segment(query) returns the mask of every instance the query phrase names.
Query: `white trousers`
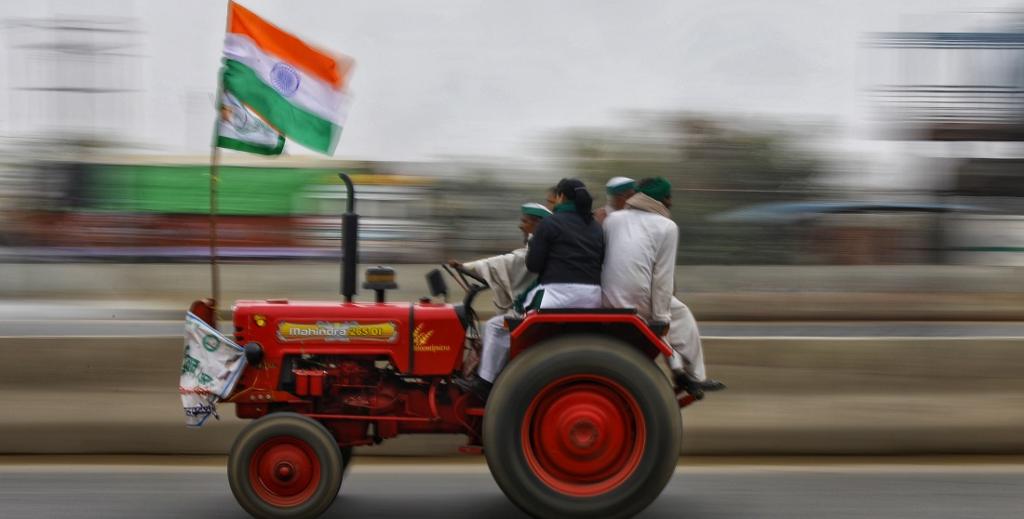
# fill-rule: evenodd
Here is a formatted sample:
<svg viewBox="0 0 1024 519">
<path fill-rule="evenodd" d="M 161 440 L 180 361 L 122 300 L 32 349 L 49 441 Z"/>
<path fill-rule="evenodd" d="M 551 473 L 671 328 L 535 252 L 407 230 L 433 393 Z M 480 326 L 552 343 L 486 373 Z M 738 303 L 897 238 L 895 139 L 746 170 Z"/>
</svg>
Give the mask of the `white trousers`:
<svg viewBox="0 0 1024 519">
<path fill-rule="evenodd" d="M 505 315 L 498 315 L 486 321 L 481 332 L 482 338 L 482 348 L 480 364 L 477 375 L 489 382 L 493 382 L 508 361 L 510 346 L 510 333 L 504 324 Z M 544 294 L 539 308 L 602 308 L 601 288 L 597 285 L 569 284 L 549 284 L 539 286 L 533 290 L 544 289 Z M 533 292 L 527 296 L 527 302 L 533 298 Z"/>
<path fill-rule="evenodd" d="M 540 306 L 541 309 L 573 308 L 602 308 L 602 293 L 600 285 L 594 285 L 563 283 L 553 283 L 538 286 L 537 289 L 542 289 L 544 293 Z"/>
<path fill-rule="evenodd" d="M 670 304 L 671 318 L 668 341 L 676 353 L 669 361 L 670 366 L 674 370 L 682 369 L 695 380 L 704 381 L 706 377 L 700 333 L 695 319 L 688 307 L 674 296 Z"/>
<path fill-rule="evenodd" d="M 478 375 L 485 380 L 492 383 L 508 361 L 508 356 L 510 348 L 510 333 L 504 324 L 505 315 L 498 315 L 486 321 L 481 332 L 482 338 L 482 349 Z"/>
</svg>

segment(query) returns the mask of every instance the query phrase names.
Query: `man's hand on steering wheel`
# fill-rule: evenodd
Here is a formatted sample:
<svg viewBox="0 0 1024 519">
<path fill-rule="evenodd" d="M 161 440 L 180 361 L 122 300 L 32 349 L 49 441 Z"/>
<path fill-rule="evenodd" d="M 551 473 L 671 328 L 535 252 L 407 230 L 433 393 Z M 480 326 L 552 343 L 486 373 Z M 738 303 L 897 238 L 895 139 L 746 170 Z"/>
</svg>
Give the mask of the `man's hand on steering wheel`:
<svg viewBox="0 0 1024 519">
<path fill-rule="evenodd" d="M 456 260 L 449 260 L 447 265 L 450 266 L 465 282 L 467 277 L 478 283 L 483 287 L 490 287 L 486 280 L 479 275 L 472 271 Z"/>
</svg>

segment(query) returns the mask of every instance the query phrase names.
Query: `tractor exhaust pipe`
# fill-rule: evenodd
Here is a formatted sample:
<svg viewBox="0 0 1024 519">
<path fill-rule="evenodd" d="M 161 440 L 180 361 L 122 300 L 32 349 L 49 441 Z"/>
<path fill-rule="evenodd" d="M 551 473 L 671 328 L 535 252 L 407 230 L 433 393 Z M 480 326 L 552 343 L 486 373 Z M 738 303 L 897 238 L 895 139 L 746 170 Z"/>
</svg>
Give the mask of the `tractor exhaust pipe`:
<svg viewBox="0 0 1024 519">
<path fill-rule="evenodd" d="M 341 251 L 342 255 L 341 272 L 341 293 L 344 297 L 346 302 L 352 302 L 356 291 L 356 272 L 358 257 L 357 247 L 358 243 L 358 216 L 354 211 L 354 186 L 349 176 L 344 173 L 339 173 L 339 177 L 347 187 L 347 211 L 342 215 L 341 226 Z"/>
</svg>

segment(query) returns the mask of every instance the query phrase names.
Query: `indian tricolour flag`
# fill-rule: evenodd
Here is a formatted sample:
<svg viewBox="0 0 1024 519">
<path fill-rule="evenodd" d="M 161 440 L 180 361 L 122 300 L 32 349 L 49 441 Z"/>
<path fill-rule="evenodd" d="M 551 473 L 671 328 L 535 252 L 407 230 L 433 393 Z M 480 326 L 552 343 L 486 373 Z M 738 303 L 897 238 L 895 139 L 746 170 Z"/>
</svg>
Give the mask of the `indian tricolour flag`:
<svg viewBox="0 0 1024 519">
<path fill-rule="evenodd" d="M 224 52 L 222 88 L 243 106 L 256 113 L 274 130 L 306 147 L 325 154 L 332 154 L 341 131 L 346 101 L 345 82 L 353 62 L 348 58 L 329 54 L 317 49 L 262 19 L 238 4 L 230 2 Z"/>
<path fill-rule="evenodd" d="M 225 90 L 221 92 L 220 113 L 220 118 L 218 122 L 216 143 L 218 147 L 265 155 L 278 155 L 282 152 L 285 140 L 283 136 L 264 122 L 261 118 L 242 103 L 230 92 Z"/>
</svg>

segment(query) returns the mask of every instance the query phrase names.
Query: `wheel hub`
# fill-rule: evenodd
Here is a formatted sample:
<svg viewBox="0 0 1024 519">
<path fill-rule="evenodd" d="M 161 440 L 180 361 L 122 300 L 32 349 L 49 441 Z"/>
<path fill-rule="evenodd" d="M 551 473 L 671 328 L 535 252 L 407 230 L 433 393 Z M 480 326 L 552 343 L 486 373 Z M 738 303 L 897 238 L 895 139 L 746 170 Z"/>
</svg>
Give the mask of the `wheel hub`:
<svg viewBox="0 0 1024 519">
<path fill-rule="evenodd" d="M 573 424 L 570 431 L 570 440 L 576 449 L 584 450 L 590 448 L 597 442 L 599 434 L 597 426 L 586 418 Z"/>
<path fill-rule="evenodd" d="M 288 481 L 293 477 L 294 473 L 294 468 L 291 463 L 286 462 L 282 462 L 277 465 L 276 470 L 276 475 L 279 480 L 284 481 Z"/>
<path fill-rule="evenodd" d="M 254 451 L 250 460 L 250 482 L 255 492 L 265 501 L 273 506 L 282 507 L 295 506 L 304 502 L 314 494 L 320 482 L 320 463 L 316 454 L 308 444 L 300 439 L 288 436 L 281 436 L 267 440 Z"/>
<path fill-rule="evenodd" d="M 588 375 L 578 375 L 557 380 L 541 390 L 528 408 L 523 425 L 522 435 L 524 452 L 531 467 L 541 480 L 557 491 L 576 496 L 595 496 L 615 488 L 627 479 L 635 470 L 642 454 L 645 441 L 645 423 L 636 401 L 628 391 L 616 382 L 603 377 Z"/>
</svg>

